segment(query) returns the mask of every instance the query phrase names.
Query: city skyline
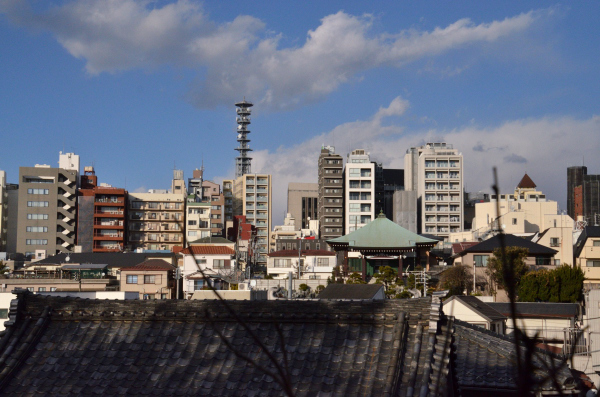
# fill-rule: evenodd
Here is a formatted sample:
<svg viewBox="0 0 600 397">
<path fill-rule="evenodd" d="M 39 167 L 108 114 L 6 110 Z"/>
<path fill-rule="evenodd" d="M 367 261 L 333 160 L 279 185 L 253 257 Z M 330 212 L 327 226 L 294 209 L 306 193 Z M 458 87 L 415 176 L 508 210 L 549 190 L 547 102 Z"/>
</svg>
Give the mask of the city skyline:
<svg viewBox="0 0 600 397">
<path fill-rule="evenodd" d="M 466 191 L 491 190 L 493 165 L 498 167 L 501 189 L 511 191 L 526 172 L 548 196 L 566 210 L 566 167 L 585 164 L 591 173 L 600 173 L 600 118 L 597 105 L 600 26 L 593 19 L 600 7 L 597 2 L 558 3 L 541 9 L 538 3 L 508 2 L 494 5 L 471 2 L 413 4 L 345 2 L 315 3 L 311 6 L 273 2 L 269 6 L 228 2 L 216 4 L 186 1 L 166 2 L 60 2 L 50 4 L 0 1 L 0 51 L 6 55 L 0 62 L 0 130 L 5 138 L 0 169 L 7 171 L 8 183 L 17 183 L 18 167 L 45 163 L 55 167 L 58 150 L 80 154 L 82 166 L 94 164 L 100 181 L 133 191 L 168 188 L 173 168 L 183 169 L 186 178 L 204 163 L 207 178 L 218 182 L 235 176 L 236 137 L 235 102 L 245 99 L 254 103 L 251 126 L 252 172 L 273 174 L 274 225 L 282 222 L 288 182 L 317 182 L 317 161 L 322 144 L 332 145 L 343 158 L 354 149 L 365 149 L 386 168 L 402 168 L 405 150 L 432 141 L 445 141 L 463 153 Z"/>
</svg>

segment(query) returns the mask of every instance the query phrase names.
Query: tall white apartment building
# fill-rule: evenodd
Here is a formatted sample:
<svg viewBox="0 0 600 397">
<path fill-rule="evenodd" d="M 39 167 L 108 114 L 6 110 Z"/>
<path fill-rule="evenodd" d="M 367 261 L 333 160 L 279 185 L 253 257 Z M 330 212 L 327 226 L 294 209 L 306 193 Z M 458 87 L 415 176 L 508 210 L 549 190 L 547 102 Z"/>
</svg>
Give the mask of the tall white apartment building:
<svg viewBox="0 0 600 397">
<path fill-rule="evenodd" d="M 451 233 L 463 231 L 464 217 L 463 192 L 463 155 L 451 145 L 443 142 L 434 142 L 418 147 L 414 147 L 407 150 L 404 160 L 405 164 L 405 189 L 417 191 L 418 209 L 418 227 L 419 233 L 426 233 L 446 237 Z"/>
<path fill-rule="evenodd" d="M 376 164 L 371 162 L 369 154 L 363 149 L 357 149 L 348 154 L 344 175 L 344 234 L 347 234 L 371 222 L 375 217 L 375 170 Z"/>
<path fill-rule="evenodd" d="M 267 174 L 245 174 L 233 180 L 223 180 L 223 190 L 225 201 L 225 219 L 230 220 L 237 215 L 245 215 L 247 222 L 255 226 L 257 230 L 256 251 L 258 253 L 257 260 L 257 264 L 266 267 L 269 239 L 269 233 L 271 229 L 272 217 L 272 190 L 271 175 Z"/>
</svg>

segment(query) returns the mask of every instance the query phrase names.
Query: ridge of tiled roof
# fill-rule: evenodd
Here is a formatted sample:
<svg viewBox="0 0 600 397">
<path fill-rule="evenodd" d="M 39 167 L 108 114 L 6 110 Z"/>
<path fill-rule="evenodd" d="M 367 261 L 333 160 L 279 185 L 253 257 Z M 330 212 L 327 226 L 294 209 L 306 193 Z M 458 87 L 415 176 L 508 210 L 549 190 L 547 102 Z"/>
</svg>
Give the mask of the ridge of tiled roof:
<svg viewBox="0 0 600 397">
<path fill-rule="evenodd" d="M 194 245 L 186 248 L 179 253 L 190 255 L 188 254 L 201 255 L 234 255 L 235 251 L 231 247 L 227 246 L 212 246 L 208 245 L 204 246 L 202 245 L 198 246 Z"/>
<path fill-rule="evenodd" d="M 527 173 L 526 173 L 521 180 L 517 186 L 517 188 L 522 188 L 520 189 L 528 188 L 533 189 L 531 188 L 536 188 L 536 185 L 528 175 Z"/>
<path fill-rule="evenodd" d="M 176 269 L 175 267 L 169 263 L 161 259 L 149 259 L 139 264 L 129 268 L 123 269 L 124 271 L 137 270 L 141 270 L 158 271 L 162 270 L 167 271 Z"/>
<path fill-rule="evenodd" d="M 553 317 L 574 317 L 578 315 L 579 311 L 579 305 L 575 303 L 536 302 L 515 302 L 516 315 L 519 317 L 526 316 Z M 489 302 L 488 305 L 506 316 L 510 316 L 510 304 L 503 302 Z"/>
<path fill-rule="evenodd" d="M 375 295 L 383 286 L 382 284 L 341 284 L 331 283 L 320 292 L 317 298 L 320 299 L 352 299 L 356 300 L 363 299 L 372 299 Z"/>
<path fill-rule="evenodd" d="M 510 234 L 504 234 L 505 247 L 518 247 L 527 248 L 530 255 L 555 255 L 558 251 L 530 241 L 521 237 Z M 501 247 L 500 241 L 501 237 L 499 234 L 476 245 L 469 247 L 457 255 L 461 256 L 467 253 L 492 252 L 497 248 Z"/>
<path fill-rule="evenodd" d="M 474 311 L 489 321 L 503 320 L 507 319 L 505 315 L 494 308 L 487 303 L 481 300 L 474 296 L 466 296 L 454 295 L 449 298 L 445 303 L 454 300 L 460 301 L 466 305 Z"/>
<path fill-rule="evenodd" d="M 326 250 L 312 250 L 301 250 L 301 255 L 306 256 L 335 256 L 336 254 L 335 252 Z M 275 251 L 267 254 L 267 256 L 272 257 L 298 257 L 299 253 L 298 250 L 282 250 L 278 251 Z"/>
<path fill-rule="evenodd" d="M 107 264 L 111 267 L 131 267 L 143 262 L 149 258 L 173 258 L 174 254 L 170 253 L 148 253 L 126 252 L 96 253 L 89 253 L 63 253 L 50 256 L 42 260 L 34 262 L 36 264 L 62 264 L 71 263 L 94 264 Z M 66 260 L 67 256 L 69 257 L 69 261 Z"/>
</svg>

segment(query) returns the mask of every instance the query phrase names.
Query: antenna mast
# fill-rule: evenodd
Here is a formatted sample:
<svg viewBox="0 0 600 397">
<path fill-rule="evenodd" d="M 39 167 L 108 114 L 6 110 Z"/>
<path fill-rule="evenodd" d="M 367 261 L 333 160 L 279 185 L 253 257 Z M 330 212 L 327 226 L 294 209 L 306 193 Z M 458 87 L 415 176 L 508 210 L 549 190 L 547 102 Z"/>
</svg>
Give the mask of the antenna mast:
<svg viewBox="0 0 600 397">
<path fill-rule="evenodd" d="M 248 152 L 253 150 L 249 146 L 250 141 L 247 137 L 247 134 L 251 131 L 247 129 L 250 122 L 250 118 L 252 103 L 248 102 L 244 100 L 235 104 L 237 116 L 236 118 L 238 135 L 237 136 L 238 146 L 235 150 L 239 151 L 239 155 L 236 159 L 236 178 L 242 176 L 242 175 L 251 173 L 251 162 L 252 158 L 247 156 Z"/>
</svg>

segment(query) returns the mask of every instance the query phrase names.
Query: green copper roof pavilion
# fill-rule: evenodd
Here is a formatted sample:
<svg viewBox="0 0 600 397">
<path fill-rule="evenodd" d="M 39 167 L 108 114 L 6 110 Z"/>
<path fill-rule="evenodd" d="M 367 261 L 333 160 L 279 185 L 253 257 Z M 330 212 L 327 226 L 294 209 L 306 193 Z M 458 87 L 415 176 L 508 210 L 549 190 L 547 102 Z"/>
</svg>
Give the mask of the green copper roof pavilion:
<svg viewBox="0 0 600 397">
<path fill-rule="evenodd" d="M 394 252 L 411 251 L 419 247 L 434 247 L 439 241 L 421 236 L 406 229 L 387 219 L 383 213 L 380 213 L 376 219 L 363 227 L 344 236 L 329 240 L 326 242 L 336 250 L 345 249 L 349 251 L 361 251 Z"/>
</svg>

